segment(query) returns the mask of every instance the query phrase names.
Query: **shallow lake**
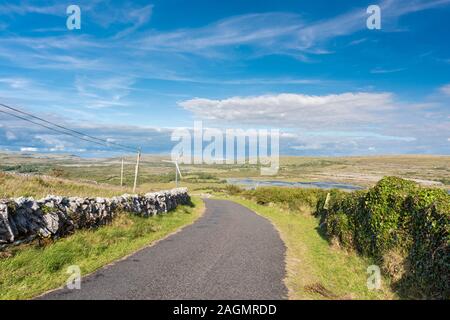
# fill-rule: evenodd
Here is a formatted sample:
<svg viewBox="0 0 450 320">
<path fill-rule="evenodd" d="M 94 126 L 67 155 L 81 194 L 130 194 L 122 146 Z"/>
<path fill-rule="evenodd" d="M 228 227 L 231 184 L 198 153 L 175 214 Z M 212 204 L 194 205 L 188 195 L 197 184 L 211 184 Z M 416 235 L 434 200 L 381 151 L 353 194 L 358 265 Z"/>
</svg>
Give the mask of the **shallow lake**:
<svg viewBox="0 0 450 320">
<path fill-rule="evenodd" d="M 249 188 L 253 188 L 261 186 L 278 186 L 285 187 L 308 188 L 332 189 L 355 190 L 360 190 L 365 188 L 360 186 L 342 183 L 328 182 L 293 182 L 270 180 L 258 180 L 248 179 L 234 178 L 230 178 L 226 180 L 230 184 L 241 186 Z"/>
</svg>

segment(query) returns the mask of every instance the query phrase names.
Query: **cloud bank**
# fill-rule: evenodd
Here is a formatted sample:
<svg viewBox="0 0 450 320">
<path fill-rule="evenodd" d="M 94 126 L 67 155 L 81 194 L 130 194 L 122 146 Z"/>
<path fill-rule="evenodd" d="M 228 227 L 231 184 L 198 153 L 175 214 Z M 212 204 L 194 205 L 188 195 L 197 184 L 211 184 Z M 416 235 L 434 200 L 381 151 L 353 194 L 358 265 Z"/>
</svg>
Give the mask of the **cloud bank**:
<svg viewBox="0 0 450 320">
<path fill-rule="evenodd" d="M 368 93 L 360 92 L 352 93 L 347 93 L 318 96 L 286 93 L 274 95 L 266 95 L 251 97 L 234 97 L 220 100 L 197 98 L 183 101 L 178 104 L 201 119 L 214 120 L 222 120 L 249 124 L 272 125 L 286 127 L 294 127 L 298 126 L 310 128 L 326 127 L 331 128 L 345 127 L 350 125 L 357 126 L 382 121 L 386 113 L 395 110 L 395 105 L 392 93 Z"/>
</svg>

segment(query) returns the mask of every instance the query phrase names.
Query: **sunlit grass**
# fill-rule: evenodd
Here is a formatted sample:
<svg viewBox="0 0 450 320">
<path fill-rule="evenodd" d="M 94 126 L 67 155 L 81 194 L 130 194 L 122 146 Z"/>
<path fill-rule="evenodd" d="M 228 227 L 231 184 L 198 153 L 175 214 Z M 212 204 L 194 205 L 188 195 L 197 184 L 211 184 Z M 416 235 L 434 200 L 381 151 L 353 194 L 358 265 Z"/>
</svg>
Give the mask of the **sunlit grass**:
<svg viewBox="0 0 450 320">
<path fill-rule="evenodd" d="M 211 165 L 181 164 L 180 167 L 184 177 L 181 181 L 181 185 L 196 189 L 222 186 L 225 178 L 251 178 L 292 181 L 324 181 L 348 183 L 368 187 L 373 185 L 384 176 L 396 176 L 409 179 L 422 179 L 422 183 L 443 183 L 437 187 L 449 188 L 450 175 L 449 156 L 415 155 L 393 156 L 347 157 L 302 157 L 280 156 L 280 170 L 276 176 L 262 178 L 258 165 L 240 164 L 227 165 L 219 164 Z M 118 194 L 123 190 L 130 193 L 134 180 L 135 156 L 129 156 L 125 158 L 124 172 L 124 188 L 120 188 L 121 158 L 97 159 L 84 159 L 73 157 L 50 158 L 0 153 L 0 171 L 14 171 L 48 175 L 80 182 L 97 182 L 101 184 L 106 184 L 118 189 Z M 138 182 L 138 192 L 146 192 L 156 190 L 160 188 L 173 188 L 175 184 L 173 180 L 174 174 L 174 169 L 172 165 L 161 161 L 171 156 L 144 155 L 141 160 Z M 89 183 L 85 184 L 92 187 L 102 187 Z M 214 177 L 214 179 L 204 179 L 209 177 Z"/>
<path fill-rule="evenodd" d="M 104 185 L 98 185 L 56 178 L 40 177 L 26 177 L 15 175 L 5 174 L 0 172 L 0 198 L 21 197 L 30 197 L 41 198 L 50 195 L 73 196 L 87 197 L 96 196 L 110 197 L 122 194 L 131 190 L 114 186 Z"/>
</svg>

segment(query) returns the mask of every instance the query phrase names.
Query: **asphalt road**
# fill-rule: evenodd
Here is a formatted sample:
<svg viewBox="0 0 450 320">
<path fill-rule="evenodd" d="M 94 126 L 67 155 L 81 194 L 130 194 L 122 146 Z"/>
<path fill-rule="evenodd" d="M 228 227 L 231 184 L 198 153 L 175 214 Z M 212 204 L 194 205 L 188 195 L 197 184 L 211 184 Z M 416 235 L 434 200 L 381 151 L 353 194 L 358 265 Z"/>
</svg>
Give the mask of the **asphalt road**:
<svg viewBox="0 0 450 320">
<path fill-rule="evenodd" d="M 48 293 L 38 299 L 198 299 L 286 299 L 287 291 L 283 283 L 285 272 L 284 260 L 285 250 L 284 244 L 270 222 L 241 205 L 229 201 L 205 199 L 206 209 L 204 216 L 177 233 L 120 261 L 99 270 L 92 274 L 82 278 L 80 290 L 63 288 Z"/>
</svg>

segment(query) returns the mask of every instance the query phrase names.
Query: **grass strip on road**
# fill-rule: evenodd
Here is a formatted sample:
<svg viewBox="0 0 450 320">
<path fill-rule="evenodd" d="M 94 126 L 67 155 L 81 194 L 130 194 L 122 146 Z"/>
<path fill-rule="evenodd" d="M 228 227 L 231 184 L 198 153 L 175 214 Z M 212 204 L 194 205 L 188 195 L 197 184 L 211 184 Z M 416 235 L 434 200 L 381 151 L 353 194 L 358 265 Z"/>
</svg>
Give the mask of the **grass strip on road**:
<svg viewBox="0 0 450 320">
<path fill-rule="evenodd" d="M 35 244 L 14 248 L 12 252 L 0 252 L 0 276 L 0 299 L 25 299 L 34 297 L 47 291 L 64 285 L 70 275 L 66 273 L 68 266 L 75 265 L 80 267 L 82 275 L 84 276 L 114 261 L 124 257 L 161 239 L 187 225 L 192 223 L 201 216 L 204 210 L 204 203 L 200 198 L 192 197 L 193 206 L 180 206 L 171 212 L 148 218 L 140 217 L 124 213 L 120 215 L 109 225 L 93 230 L 81 230 L 70 236 L 56 241 L 45 246 L 39 246 Z"/>
<path fill-rule="evenodd" d="M 308 212 L 295 212 L 275 205 L 267 206 L 259 205 L 252 201 L 235 196 L 225 198 L 245 206 L 262 216 L 270 220 L 278 231 L 287 248 L 286 257 L 287 272 L 285 283 L 289 291 L 289 299 L 394 299 L 398 297 L 391 290 L 388 280 L 383 277 L 381 289 L 372 291 L 367 288 L 367 280 L 370 275 L 367 271 L 367 267 L 372 264 L 370 260 L 360 256 L 353 252 L 345 251 L 331 245 L 318 231 L 318 220 Z"/>
</svg>

